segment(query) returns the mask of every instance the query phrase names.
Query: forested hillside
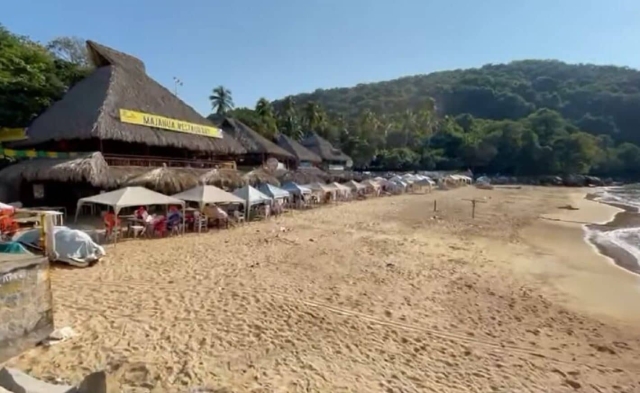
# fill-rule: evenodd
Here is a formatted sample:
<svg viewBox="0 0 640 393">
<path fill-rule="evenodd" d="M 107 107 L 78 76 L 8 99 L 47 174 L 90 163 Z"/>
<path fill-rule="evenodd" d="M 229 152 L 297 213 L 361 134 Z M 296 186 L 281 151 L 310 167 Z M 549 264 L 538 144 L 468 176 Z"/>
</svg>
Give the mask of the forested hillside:
<svg viewBox="0 0 640 393">
<path fill-rule="evenodd" d="M 622 140 L 640 142 L 640 132 L 636 132 L 640 119 L 640 71 L 621 67 L 586 65 L 571 65 L 557 61 L 524 60 L 500 65 L 489 65 L 476 69 L 448 71 L 402 78 L 390 81 L 359 85 L 353 88 L 319 89 L 312 93 L 292 96 L 300 106 L 311 100 L 321 105 L 328 111 L 342 114 L 351 119 L 367 109 L 379 114 L 391 114 L 407 110 L 418 111 L 422 109 L 426 100 L 430 97 L 435 99 L 439 115 L 452 115 L 469 114 L 477 118 L 500 120 L 508 119 L 515 120 L 523 118 L 541 108 L 553 109 L 582 130 L 596 134 L 607 134 Z M 277 101 L 273 104 L 277 106 L 282 103 Z"/>
<path fill-rule="evenodd" d="M 407 77 L 385 82 L 358 85 L 351 88 L 319 89 L 312 93 L 287 97 L 272 103 L 278 129 L 294 136 L 312 130 L 319 132 L 343 148 L 362 168 L 429 169 L 469 168 L 482 172 L 529 175 L 560 173 L 589 173 L 613 175 L 636 175 L 640 173 L 640 112 L 640 71 L 622 67 L 567 64 L 559 61 L 524 60 L 500 65 L 487 65 L 477 69 L 457 70 Z M 259 121 L 267 117 L 257 110 L 239 109 L 233 111 L 266 133 L 271 132 Z"/>
</svg>

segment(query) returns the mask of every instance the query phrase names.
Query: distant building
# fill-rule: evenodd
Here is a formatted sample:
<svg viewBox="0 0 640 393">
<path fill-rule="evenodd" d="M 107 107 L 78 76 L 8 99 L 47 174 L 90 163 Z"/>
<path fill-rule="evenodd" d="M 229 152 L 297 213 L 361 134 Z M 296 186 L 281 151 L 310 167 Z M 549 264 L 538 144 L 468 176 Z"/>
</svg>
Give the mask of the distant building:
<svg viewBox="0 0 640 393">
<path fill-rule="evenodd" d="M 321 167 L 325 170 L 331 172 L 336 172 L 343 171 L 350 168 L 352 166 L 352 162 L 351 158 L 338 149 L 332 146 L 331 143 L 320 136 L 316 133 L 312 133 L 299 143 L 310 150 L 322 159 Z"/>
</svg>

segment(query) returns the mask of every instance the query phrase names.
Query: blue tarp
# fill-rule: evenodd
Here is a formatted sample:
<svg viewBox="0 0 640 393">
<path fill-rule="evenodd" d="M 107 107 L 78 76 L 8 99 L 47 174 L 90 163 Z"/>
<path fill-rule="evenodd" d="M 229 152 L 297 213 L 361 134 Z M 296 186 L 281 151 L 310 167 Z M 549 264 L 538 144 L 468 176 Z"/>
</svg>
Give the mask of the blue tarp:
<svg viewBox="0 0 640 393">
<path fill-rule="evenodd" d="M 307 194 L 311 193 L 311 191 L 308 187 L 301 186 L 293 182 L 287 182 L 281 186 L 281 188 L 293 194 L 301 195 L 302 194 Z"/>
<path fill-rule="evenodd" d="M 1 242 L 0 245 L 0 253 L 19 254 L 33 254 L 27 250 L 23 245 L 17 242 Z"/>
</svg>

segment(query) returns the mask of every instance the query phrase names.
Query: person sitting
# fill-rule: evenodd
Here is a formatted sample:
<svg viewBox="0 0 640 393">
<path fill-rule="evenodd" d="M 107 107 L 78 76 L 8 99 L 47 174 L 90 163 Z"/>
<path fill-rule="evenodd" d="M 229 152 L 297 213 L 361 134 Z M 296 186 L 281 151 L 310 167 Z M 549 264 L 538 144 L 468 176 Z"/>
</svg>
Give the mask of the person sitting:
<svg viewBox="0 0 640 393">
<path fill-rule="evenodd" d="M 174 206 L 173 205 L 170 209 L 167 219 L 167 229 L 171 232 L 177 231 L 178 232 L 180 231 L 180 227 L 182 223 L 182 215 L 180 211 Z"/>
<path fill-rule="evenodd" d="M 135 212 L 135 216 L 136 218 L 145 222 L 148 222 L 148 219 L 149 215 L 145 207 L 144 206 L 140 206 Z"/>
<path fill-rule="evenodd" d="M 229 217 L 227 212 L 226 212 L 217 205 L 210 205 L 205 208 L 205 214 L 209 217 L 213 219 L 217 227 L 220 228 L 224 225 L 225 228 L 228 228 L 229 221 Z"/>
<path fill-rule="evenodd" d="M 105 237 L 109 238 L 113 235 L 119 223 L 119 221 L 116 216 L 114 212 L 110 211 L 108 211 L 104 214 L 103 219 L 103 220 L 105 227 Z"/>
</svg>

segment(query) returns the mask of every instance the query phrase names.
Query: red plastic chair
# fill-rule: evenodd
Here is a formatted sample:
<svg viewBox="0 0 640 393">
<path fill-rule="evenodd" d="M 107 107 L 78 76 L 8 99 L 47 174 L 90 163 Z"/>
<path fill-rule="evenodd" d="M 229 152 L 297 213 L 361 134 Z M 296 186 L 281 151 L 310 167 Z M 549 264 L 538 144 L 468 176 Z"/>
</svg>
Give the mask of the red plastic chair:
<svg viewBox="0 0 640 393">
<path fill-rule="evenodd" d="M 154 223 L 153 224 L 153 233 L 155 234 L 159 234 L 160 237 L 164 237 L 166 235 L 167 231 L 167 223 L 165 218 L 160 218 L 159 220 Z"/>
</svg>

